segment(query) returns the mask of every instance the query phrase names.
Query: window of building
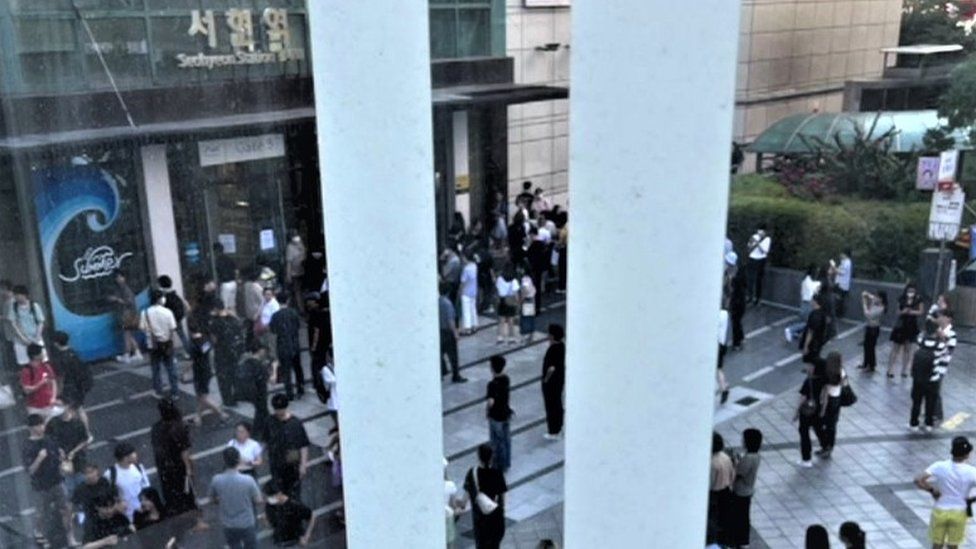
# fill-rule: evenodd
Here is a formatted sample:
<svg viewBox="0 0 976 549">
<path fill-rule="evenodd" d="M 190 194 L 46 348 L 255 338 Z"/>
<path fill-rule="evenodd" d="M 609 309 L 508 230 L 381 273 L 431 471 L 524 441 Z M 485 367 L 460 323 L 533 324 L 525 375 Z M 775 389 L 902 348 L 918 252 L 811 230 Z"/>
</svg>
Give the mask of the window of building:
<svg viewBox="0 0 976 549">
<path fill-rule="evenodd" d="M 442 59 L 504 55 L 504 0 L 430 0 L 430 18 L 431 56 L 435 59 Z"/>
</svg>

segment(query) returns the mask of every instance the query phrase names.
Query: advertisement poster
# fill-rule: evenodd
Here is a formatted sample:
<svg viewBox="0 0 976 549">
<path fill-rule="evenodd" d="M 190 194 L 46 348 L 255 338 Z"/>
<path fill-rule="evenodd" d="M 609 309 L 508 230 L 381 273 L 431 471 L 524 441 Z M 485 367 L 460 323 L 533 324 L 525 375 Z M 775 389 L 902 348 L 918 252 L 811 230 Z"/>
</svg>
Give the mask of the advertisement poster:
<svg viewBox="0 0 976 549">
<path fill-rule="evenodd" d="M 940 157 L 919 157 L 918 162 L 916 184 L 916 189 L 930 191 L 935 190 L 939 172 L 940 161 Z"/>
<path fill-rule="evenodd" d="M 136 189 L 120 175 L 95 166 L 77 165 L 36 170 L 33 174 L 35 202 L 44 266 L 54 328 L 69 334 L 73 346 L 82 360 L 95 360 L 115 356 L 122 348 L 118 306 L 111 300 L 118 293 L 115 272 L 123 273 L 136 296 L 137 308 L 144 308 L 148 301 L 149 276 L 142 236 Z"/>
</svg>

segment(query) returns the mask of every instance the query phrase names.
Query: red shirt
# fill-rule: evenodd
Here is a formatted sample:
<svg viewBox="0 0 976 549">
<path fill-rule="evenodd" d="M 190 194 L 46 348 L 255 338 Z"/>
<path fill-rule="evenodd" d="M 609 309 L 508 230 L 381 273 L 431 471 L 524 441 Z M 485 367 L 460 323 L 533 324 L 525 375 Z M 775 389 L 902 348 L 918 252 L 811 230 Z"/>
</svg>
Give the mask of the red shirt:
<svg viewBox="0 0 976 549">
<path fill-rule="evenodd" d="M 30 364 L 21 369 L 20 375 L 20 382 L 22 387 L 33 386 L 45 379 L 54 381 L 55 377 L 52 367 L 47 363 L 42 363 L 39 365 Z M 32 393 L 26 395 L 26 405 L 31 408 L 43 409 L 52 406 L 54 402 L 55 392 L 55 388 L 53 383 L 46 383 Z"/>
</svg>

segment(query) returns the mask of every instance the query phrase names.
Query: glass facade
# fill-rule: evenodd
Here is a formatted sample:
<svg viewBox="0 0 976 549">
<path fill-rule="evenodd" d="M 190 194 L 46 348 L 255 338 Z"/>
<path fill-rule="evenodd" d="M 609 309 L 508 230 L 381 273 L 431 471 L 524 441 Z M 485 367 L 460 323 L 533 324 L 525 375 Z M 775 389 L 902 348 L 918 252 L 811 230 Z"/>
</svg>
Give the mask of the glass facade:
<svg viewBox="0 0 976 549">
<path fill-rule="evenodd" d="M 444 59 L 474 57 L 505 56 L 505 11 L 504 0 L 430 0 L 430 18 L 431 56 L 435 59 Z"/>
</svg>

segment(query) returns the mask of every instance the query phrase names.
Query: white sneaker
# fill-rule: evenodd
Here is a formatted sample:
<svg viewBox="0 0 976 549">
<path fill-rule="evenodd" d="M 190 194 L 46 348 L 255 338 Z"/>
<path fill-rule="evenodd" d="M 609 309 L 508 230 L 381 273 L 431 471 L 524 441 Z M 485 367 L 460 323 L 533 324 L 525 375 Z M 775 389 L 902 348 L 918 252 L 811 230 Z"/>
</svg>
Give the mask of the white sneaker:
<svg viewBox="0 0 976 549">
<path fill-rule="evenodd" d="M 914 432 L 916 433 L 920 431 L 920 430 L 919 426 L 914 426 L 910 425 L 909 424 L 908 429 L 910 432 Z"/>
<path fill-rule="evenodd" d="M 124 364 L 129 364 L 130 362 L 130 358 L 128 355 L 122 354 L 124 355 L 118 355 L 115 357 L 117 362 Z"/>
<path fill-rule="evenodd" d="M 785 339 L 789 342 L 793 342 L 793 335 L 790 328 L 788 327 L 784 329 L 784 335 Z"/>
<path fill-rule="evenodd" d="M 129 359 L 133 362 L 138 362 L 136 363 L 142 362 L 144 361 L 144 357 L 140 351 L 138 351 Z"/>
<path fill-rule="evenodd" d="M 813 466 L 813 462 L 809 460 L 801 460 L 797 462 L 797 466 L 804 468 L 812 468 Z"/>
<path fill-rule="evenodd" d="M 923 427 L 923 431 L 926 433 L 930 433 L 933 431 L 933 427 L 928 425 L 926 425 Z"/>
<path fill-rule="evenodd" d="M 551 441 L 559 440 L 561 435 L 557 434 L 551 434 L 547 432 L 543 435 L 544 440 L 545 439 Z"/>
</svg>

